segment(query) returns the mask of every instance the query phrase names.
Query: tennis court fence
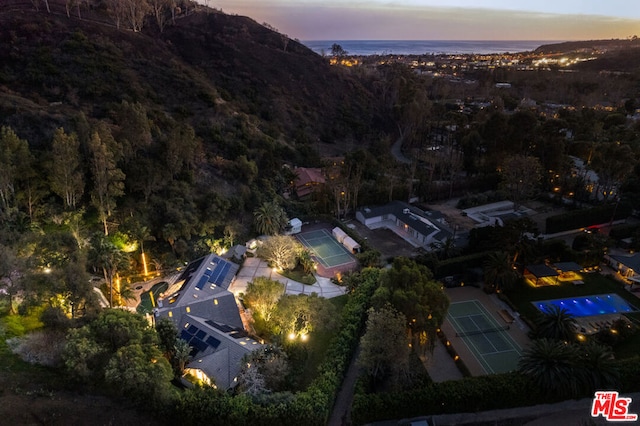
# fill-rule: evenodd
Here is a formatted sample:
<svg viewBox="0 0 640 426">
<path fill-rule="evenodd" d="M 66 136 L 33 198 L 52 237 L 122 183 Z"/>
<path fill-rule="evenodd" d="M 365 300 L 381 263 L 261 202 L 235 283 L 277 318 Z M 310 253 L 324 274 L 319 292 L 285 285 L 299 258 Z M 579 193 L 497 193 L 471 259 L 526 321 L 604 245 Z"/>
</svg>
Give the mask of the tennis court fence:
<svg viewBox="0 0 640 426">
<path fill-rule="evenodd" d="M 472 330 L 464 332 L 456 332 L 456 337 L 463 337 L 480 334 L 484 334 L 502 331 L 508 330 L 510 329 L 510 325 L 506 325 L 502 326 L 484 329 Z"/>
</svg>

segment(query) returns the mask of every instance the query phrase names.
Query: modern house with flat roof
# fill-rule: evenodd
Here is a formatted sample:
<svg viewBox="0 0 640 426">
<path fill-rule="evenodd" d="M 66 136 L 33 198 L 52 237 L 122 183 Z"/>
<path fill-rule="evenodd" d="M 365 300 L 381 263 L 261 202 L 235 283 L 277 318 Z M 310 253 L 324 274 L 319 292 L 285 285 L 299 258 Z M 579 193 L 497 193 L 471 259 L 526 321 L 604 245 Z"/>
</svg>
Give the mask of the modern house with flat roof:
<svg viewBox="0 0 640 426">
<path fill-rule="evenodd" d="M 611 254 L 605 256 L 610 265 L 623 277 L 635 284 L 640 284 L 640 253 L 636 253 L 630 256 L 624 255 L 617 255 Z"/>
<path fill-rule="evenodd" d="M 443 215 L 436 211 L 424 211 L 410 204 L 400 201 L 394 201 L 385 205 L 374 207 L 366 207 L 359 209 L 356 213 L 356 219 L 370 229 L 385 228 L 389 229 L 416 247 L 430 248 L 431 244 L 443 243 L 454 236 L 453 231 L 449 228 Z"/>
<path fill-rule="evenodd" d="M 235 386 L 240 369 L 243 356 L 261 347 L 260 343 L 250 337 L 244 327 L 235 296 L 228 289 L 239 269 L 238 265 L 213 254 L 209 254 L 188 264 L 180 276 L 158 301 L 158 306 L 154 312 L 157 319 L 168 318 L 176 325 L 180 337 L 191 346 L 191 359 L 187 365 L 187 371 L 206 383 L 214 382 L 216 387 L 226 390 Z"/>
</svg>

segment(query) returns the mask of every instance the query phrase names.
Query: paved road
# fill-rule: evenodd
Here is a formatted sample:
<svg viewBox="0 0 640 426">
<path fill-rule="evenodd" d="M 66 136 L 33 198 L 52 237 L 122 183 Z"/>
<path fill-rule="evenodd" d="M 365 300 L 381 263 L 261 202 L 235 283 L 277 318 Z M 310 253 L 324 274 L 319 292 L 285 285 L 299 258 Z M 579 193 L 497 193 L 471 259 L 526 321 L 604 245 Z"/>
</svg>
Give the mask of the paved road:
<svg viewBox="0 0 640 426">
<path fill-rule="evenodd" d="M 355 387 L 359 372 L 356 361 L 360 352 L 360 347 L 358 346 L 349 366 L 347 373 L 335 401 L 333 409 L 328 422 L 328 426 L 340 426 L 350 424 L 350 414 L 354 393 Z"/>
<path fill-rule="evenodd" d="M 403 154 L 401 150 L 403 141 L 403 137 L 401 137 L 392 145 L 391 152 L 394 158 L 399 162 L 406 164 L 411 164 L 411 160 L 405 156 Z"/>
</svg>

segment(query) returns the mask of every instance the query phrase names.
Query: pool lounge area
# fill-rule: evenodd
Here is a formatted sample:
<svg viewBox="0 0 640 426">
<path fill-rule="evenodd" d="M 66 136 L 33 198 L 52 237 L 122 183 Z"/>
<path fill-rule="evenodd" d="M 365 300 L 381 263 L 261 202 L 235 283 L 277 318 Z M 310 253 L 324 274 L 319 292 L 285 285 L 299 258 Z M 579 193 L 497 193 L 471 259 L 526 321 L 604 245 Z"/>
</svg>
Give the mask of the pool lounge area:
<svg viewBox="0 0 640 426">
<path fill-rule="evenodd" d="M 566 309 L 575 318 L 580 333 L 589 334 L 595 333 L 602 329 L 610 328 L 613 322 L 621 317 L 621 314 L 633 312 L 638 312 L 637 308 L 618 295 L 613 294 L 605 294 L 538 301 L 531 302 L 537 309 L 543 313 L 548 312 L 551 306 L 555 306 Z"/>
<path fill-rule="evenodd" d="M 560 299 L 545 300 L 532 302 L 537 309 L 544 313 L 548 311 L 549 307 L 553 305 L 565 309 L 575 317 L 597 316 L 607 314 L 626 313 L 638 311 L 638 309 L 618 295 L 613 294 L 606 294 Z"/>
</svg>

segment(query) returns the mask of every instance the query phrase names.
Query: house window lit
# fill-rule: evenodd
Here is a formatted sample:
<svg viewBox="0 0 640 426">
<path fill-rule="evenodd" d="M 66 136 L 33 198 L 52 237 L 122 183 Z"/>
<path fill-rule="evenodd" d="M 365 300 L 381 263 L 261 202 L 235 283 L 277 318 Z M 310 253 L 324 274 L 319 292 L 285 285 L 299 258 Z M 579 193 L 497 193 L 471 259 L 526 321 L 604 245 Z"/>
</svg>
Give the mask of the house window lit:
<svg viewBox="0 0 640 426">
<path fill-rule="evenodd" d="M 186 322 L 184 326 L 185 329 L 189 327 L 190 323 L 188 322 Z"/>
<path fill-rule="evenodd" d="M 214 305 L 218 305 L 218 300 L 216 299 L 214 299 Z"/>
<path fill-rule="evenodd" d="M 168 314 L 169 318 L 171 318 L 173 316 L 171 311 L 169 311 Z"/>
<path fill-rule="evenodd" d="M 189 313 L 190 313 L 190 307 L 186 307 L 186 312 Z"/>
</svg>

